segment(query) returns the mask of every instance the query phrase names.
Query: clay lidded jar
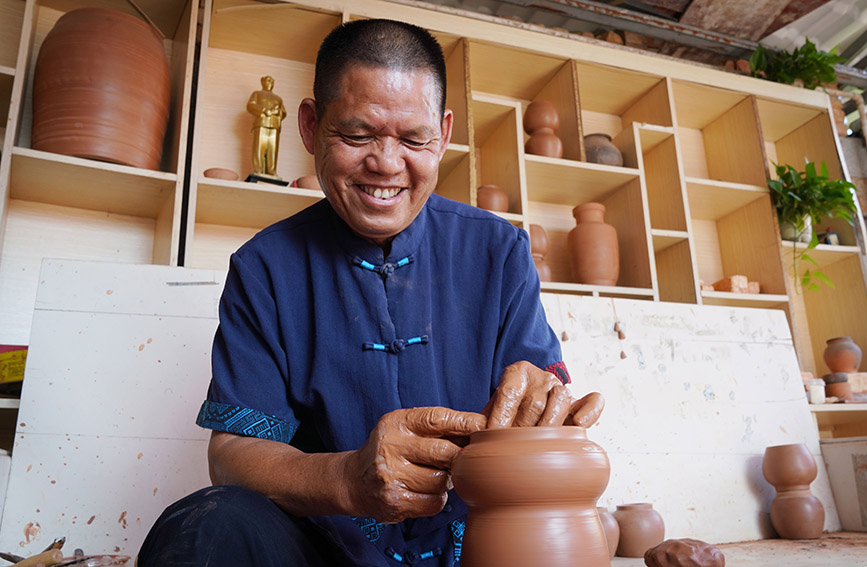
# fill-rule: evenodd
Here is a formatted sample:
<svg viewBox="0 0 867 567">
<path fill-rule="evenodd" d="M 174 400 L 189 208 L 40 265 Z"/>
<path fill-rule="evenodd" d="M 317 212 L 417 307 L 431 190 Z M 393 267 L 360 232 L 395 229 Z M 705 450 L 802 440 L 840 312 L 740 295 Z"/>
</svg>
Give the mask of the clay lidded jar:
<svg viewBox="0 0 867 567">
<path fill-rule="evenodd" d="M 564 155 L 562 142 L 555 132 L 559 129 L 560 121 L 557 109 L 550 101 L 540 100 L 528 105 L 524 112 L 523 121 L 524 131 L 530 136 L 525 145 L 525 152 L 529 154 L 560 158 Z"/>
<path fill-rule="evenodd" d="M 645 552 L 663 542 L 665 530 L 662 516 L 653 508 L 651 503 L 631 503 L 617 506 L 613 514 L 620 528 L 620 535 L 616 555 L 622 557 L 644 557 Z"/>
<path fill-rule="evenodd" d="M 575 426 L 549 427 L 518 427 L 484 430 L 471 435 L 470 442 L 457 456 L 451 469 L 455 489 L 470 509 L 463 539 L 461 567 L 524 567 L 543 564 L 547 567 L 611 567 L 604 531 L 596 507 L 597 500 L 608 484 L 610 467 L 607 455 L 601 447 L 587 438 L 586 429 Z M 540 553 L 545 556 L 540 564 Z"/>
<path fill-rule="evenodd" d="M 489 184 L 478 187 L 477 192 L 477 201 L 478 207 L 486 210 L 498 212 L 509 212 L 509 199 L 508 194 L 497 185 Z"/>
<path fill-rule="evenodd" d="M 594 133 L 585 136 L 584 139 L 586 161 L 593 163 L 618 166 L 623 166 L 623 156 L 617 147 L 613 144 L 609 135 L 604 133 Z"/>
<path fill-rule="evenodd" d="M 817 466 L 813 456 L 803 443 L 767 447 L 763 455 L 762 470 L 765 479 L 776 489 L 777 494 L 771 505 L 770 515 L 772 524 L 780 537 L 784 539 L 814 539 L 821 536 L 824 523 L 824 509 L 821 502 L 810 491 L 810 485 L 817 475 Z"/>
<path fill-rule="evenodd" d="M 610 559 L 614 557 L 619 542 L 620 530 L 618 523 L 607 507 L 599 507 L 597 508 L 606 538 L 608 546 Z"/>
<path fill-rule="evenodd" d="M 552 281 L 552 276 L 551 269 L 545 260 L 548 249 L 548 239 L 547 234 L 542 226 L 532 223 L 529 228 L 531 253 L 534 261 L 535 266 L 539 275 L 540 281 Z"/>
<path fill-rule="evenodd" d="M 616 230 L 610 225 L 604 222 L 605 205 L 591 202 L 576 206 L 573 210 L 573 215 L 576 221 L 576 227 L 571 230 L 568 236 L 568 244 L 572 277 L 575 283 L 615 286 L 619 275 L 619 250 Z"/>
<path fill-rule="evenodd" d="M 836 373 L 840 372 L 853 373 L 858 371 L 862 358 L 862 352 L 859 346 L 852 341 L 851 337 L 839 337 L 826 340 L 826 347 L 823 353 L 823 358 L 831 373 Z"/>
<path fill-rule="evenodd" d="M 68 12 L 59 18 L 40 48 L 34 73 L 32 143 L 34 149 L 150 169 L 159 169 L 170 104 L 170 73 L 162 41 L 148 23 L 125 13 L 105 8 L 83 8 Z"/>
</svg>

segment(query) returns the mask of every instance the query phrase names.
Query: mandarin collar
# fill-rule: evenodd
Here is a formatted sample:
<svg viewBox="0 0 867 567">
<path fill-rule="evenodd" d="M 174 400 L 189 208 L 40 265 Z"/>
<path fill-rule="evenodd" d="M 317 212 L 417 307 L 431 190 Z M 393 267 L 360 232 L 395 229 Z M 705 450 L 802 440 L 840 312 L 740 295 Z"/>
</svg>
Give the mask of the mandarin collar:
<svg viewBox="0 0 867 567">
<path fill-rule="evenodd" d="M 432 194 L 425 203 L 419 213 L 410 225 L 397 235 L 393 239 L 389 256 L 384 259 L 381 247 L 366 240 L 352 231 L 328 203 L 331 210 L 331 221 L 337 236 L 338 244 L 350 255 L 359 257 L 377 265 L 387 262 L 396 262 L 415 253 L 419 246 L 426 230 L 429 202 L 438 196 Z"/>
</svg>

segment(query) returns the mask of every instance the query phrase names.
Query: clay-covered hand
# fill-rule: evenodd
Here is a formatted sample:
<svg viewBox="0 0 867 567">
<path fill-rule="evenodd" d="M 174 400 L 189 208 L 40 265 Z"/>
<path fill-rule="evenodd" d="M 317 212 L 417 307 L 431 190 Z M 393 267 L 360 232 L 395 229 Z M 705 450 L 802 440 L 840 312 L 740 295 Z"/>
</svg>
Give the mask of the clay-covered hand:
<svg viewBox="0 0 867 567">
<path fill-rule="evenodd" d="M 485 427 L 486 419 L 482 414 L 454 411 L 440 406 L 396 410 L 383 416 L 370 434 L 364 446 L 350 455 L 345 473 L 348 485 L 349 498 L 356 513 L 385 523 L 398 522 L 410 517 L 432 516 L 440 511 L 447 501 L 447 492 L 451 487 L 450 470 L 452 462 L 461 447 L 451 439 L 461 439 Z"/>
<path fill-rule="evenodd" d="M 526 361 L 521 361 L 508 366 L 503 373 L 500 383 L 492 398 L 481 412 L 488 417 L 488 428 L 495 429 L 516 426 L 546 426 L 572 424 L 588 427 L 594 424 L 601 414 L 605 402 L 600 393 L 592 393 L 574 401 L 569 391 L 555 375 L 545 371 Z"/>
<path fill-rule="evenodd" d="M 686 538 L 684 539 L 671 539 L 663 542 L 657 546 L 646 551 L 644 557 L 645 564 L 649 567 L 725 567 L 725 557 L 721 551 L 708 543 L 698 540 Z"/>
</svg>

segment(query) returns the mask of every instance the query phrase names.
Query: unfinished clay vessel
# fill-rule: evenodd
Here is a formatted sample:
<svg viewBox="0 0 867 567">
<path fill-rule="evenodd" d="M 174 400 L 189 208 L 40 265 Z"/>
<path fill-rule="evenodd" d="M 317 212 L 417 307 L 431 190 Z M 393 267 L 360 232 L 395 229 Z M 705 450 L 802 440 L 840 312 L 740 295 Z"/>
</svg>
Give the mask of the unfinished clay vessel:
<svg viewBox="0 0 867 567">
<path fill-rule="evenodd" d="M 610 559 L 614 557 L 619 541 L 620 531 L 619 526 L 615 518 L 609 511 L 607 507 L 598 507 L 597 510 L 599 514 L 608 545 L 609 555 Z"/>
<path fill-rule="evenodd" d="M 518 427 L 482 431 L 472 434 L 470 444 L 460 451 L 453 464 L 452 477 L 456 490 L 469 507 L 469 514 L 463 539 L 461 567 L 525 567 L 535 565 L 550 567 L 610 567 L 608 548 L 596 505 L 609 480 L 610 467 L 607 455 L 601 447 L 588 439 L 584 428 L 573 426 L 555 427 Z"/>
<path fill-rule="evenodd" d="M 40 150 L 151 169 L 159 169 L 170 104 L 170 77 L 167 59 L 161 40 L 149 24 L 128 14 L 104 8 L 83 8 L 68 12 L 59 18 L 41 46 L 35 68 L 33 92 L 32 148 Z"/>
<path fill-rule="evenodd" d="M 623 166 L 623 156 L 616 146 L 612 143 L 611 138 L 608 134 L 602 133 L 595 133 L 584 136 L 585 152 L 587 162 L 616 166 Z"/>
<path fill-rule="evenodd" d="M 509 198 L 506 192 L 496 185 L 489 184 L 478 187 L 477 194 L 477 201 L 478 207 L 486 210 L 498 212 L 509 212 Z"/>
<path fill-rule="evenodd" d="M 715 547 L 705 542 L 698 540 L 686 538 L 667 540 L 657 546 L 646 551 L 644 556 L 645 566 L 650 567 L 725 567 L 725 558 L 723 553 Z"/>
<path fill-rule="evenodd" d="M 771 505 L 770 515 L 772 524 L 782 539 L 814 539 L 820 537 L 824 524 L 824 509 L 821 502 L 810 491 L 810 483 L 817 477 L 817 466 L 814 458 L 805 445 L 800 443 L 766 447 L 763 459 L 762 471 L 766 480 L 775 487 L 777 494 Z"/>
<path fill-rule="evenodd" d="M 619 250 L 616 230 L 610 225 L 604 222 L 605 206 L 599 203 L 585 203 L 573 208 L 573 215 L 576 221 L 576 227 L 571 230 L 568 237 L 571 271 L 574 282 L 582 284 L 616 286 L 619 274 Z"/>
<path fill-rule="evenodd" d="M 293 187 L 301 188 L 316 189 L 322 190 L 316 175 L 305 175 L 296 179 L 292 184 Z"/>
<path fill-rule="evenodd" d="M 209 178 L 226 180 L 233 181 L 239 179 L 239 175 L 232 170 L 224 168 L 215 167 L 207 169 L 203 172 L 204 177 Z"/>
<path fill-rule="evenodd" d="M 560 128 L 559 115 L 556 108 L 551 102 L 544 100 L 532 102 L 525 110 L 523 120 L 523 127 L 529 138 L 525 144 L 525 152 L 529 154 L 560 158 L 563 154 L 563 147 L 562 142 L 555 132 Z"/>
<path fill-rule="evenodd" d="M 531 251 L 535 266 L 539 275 L 540 281 L 551 281 L 552 277 L 551 270 L 545 259 L 548 249 L 548 239 L 547 234 L 542 226 L 535 224 L 530 224 L 529 229 Z"/>
<path fill-rule="evenodd" d="M 852 341 L 851 337 L 839 337 L 826 340 L 826 347 L 823 353 L 823 358 L 831 373 L 853 373 L 858 371 L 862 358 L 862 352 L 859 346 Z"/>
<path fill-rule="evenodd" d="M 663 542 L 664 538 L 664 522 L 661 515 L 653 508 L 651 503 L 631 503 L 629 504 L 618 505 L 613 515 L 620 528 L 620 536 L 616 555 L 622 557 L 644 557 L 645 552 Z"/>
</svg>

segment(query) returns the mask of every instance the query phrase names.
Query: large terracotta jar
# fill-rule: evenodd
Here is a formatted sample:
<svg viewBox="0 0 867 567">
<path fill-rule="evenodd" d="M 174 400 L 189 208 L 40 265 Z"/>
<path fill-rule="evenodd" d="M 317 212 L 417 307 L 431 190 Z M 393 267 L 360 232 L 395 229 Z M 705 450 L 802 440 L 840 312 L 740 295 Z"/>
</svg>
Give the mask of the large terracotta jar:
<svg viewBox="0 0 867 567">
<path fill-rule="evenodd" d="M 616 555 L 622 557 L 643 557 L 646 551 L 658 545 L 664 541 L 664 522 L 661 515 L 653 508 L 651 503 L 631 503 L 629 504 L 618 505 L 613 515 L 620 528 L 620 535 Z"/>
<path fill-rule="evenodd" d="M 551 269 L 545 259 L 548 251 L 548 240 L 547 233 L 542 226 L 535 224 L 530 224 L 529 228 L 531 252 L 540 280 L 540 281 L 547 282 L 552 280 L 552 274 Z"/>
<path fill-rule="evenodd" d="M 458 454 L 452 468 L 452 477 L 456 490 L 470 508 L 464 536 L 461 559 L 461 567 L 525 567 L 539 565 L 550 567 L 611 567 L 604 531 L 596 507 L 597 500 L 608 484 L 610 467 L 607 455 L 601 447 L 588 439 L 585 429 L 577 426 L 555 427 L 517 427 L 473 433 L 469 445 Z"/>
<path fill-rule="evenodd" d="M 824 509 L 821 502 L 810 491 L 810 483 L 817 477 L 817 466 L 814 458 L 804 444 L 787 444 L 767 447 L 763 458 L 762 469 L 765 479 L 776 488 L 777 494 L 771 505 L 770 515 L 772 524 L 782 539 L 814 539 L 821 536 L 824 523 Z"/>
<path fill-rule="evenodd" d="M 617 147 L 613 144 L 609 135 L 604 133 L 595 133 L 584 136 L 585 152 L 586 158 L 588 162 L 615 166 L 623 166 L 623 156 Z"/>
<path fill-rule="evenodd" d="M 170 104 L 170 77 L 167 59 L 161 40 L 147 22 L 121 12 L 102 8 L 82 8 L 64 14 L 47 35 L 40 49 L 34 73 L 32 143 L 34 149 L 151 169 L 159 169 Z"/>
<path fill-rule="evenodd" d="M 614 558 L 619 541 L 620 531 L 618 523 L 607 507 L 598 507 L 597 509 L 602 523 L 608 546 L 610 558 Z"/>
<path fill-rule="evenodd" d="M 862 352 L 859 346 L 852 341 L 851 337 L 839 337 L 826 340 L 826 347 L 823 353 L 823 358 L 831 373 L 853 373 L 858 371 L 862 358 Z"/>
<path fill-rule="evenodd" d="M 575 283 L 615 286 L 619 275 L 619 250 L 616 230 L 604 221 L 605 208 L 603 204 L 590 202 L 577 206 L 573 210 L 573 215 L 576 221 L 576 227 L 571 230 L 568 236 L 568 243 L 572 276 Z"/>
<path fill-rule="evenodd" d="M 555 132 L 559 129 L 560 122 L 558 110 L 550 101 L 540 100 L 532 103 L 526 108 L 523 118 L 523 127 L 529 138 L 525 144 L 525 152 L 529 154 L 560 158 L 564 155 L 562 142 Z"/>
</svg>

